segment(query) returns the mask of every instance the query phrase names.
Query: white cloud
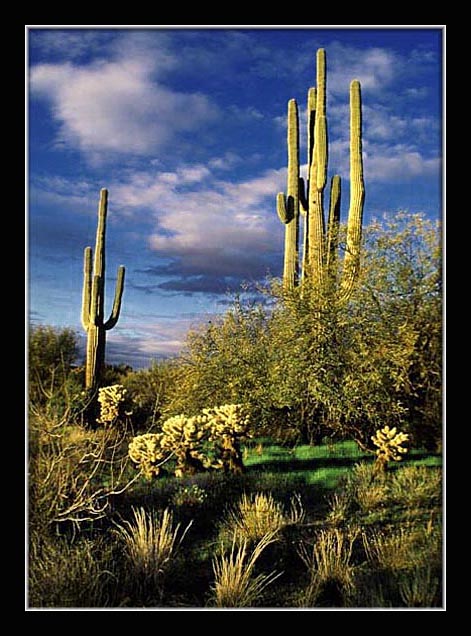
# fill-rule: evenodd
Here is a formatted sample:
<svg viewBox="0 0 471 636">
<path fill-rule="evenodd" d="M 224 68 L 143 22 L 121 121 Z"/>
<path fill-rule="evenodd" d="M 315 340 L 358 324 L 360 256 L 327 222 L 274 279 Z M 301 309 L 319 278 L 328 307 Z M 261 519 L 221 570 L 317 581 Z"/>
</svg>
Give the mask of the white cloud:
<svg viewBox="0 0 471 636">
<path fill-rule="evenodd" d="M 364 169 L 366 188 L 368 183 L 379 182 L 400 182 L 409 181 L 417 177 L 440 176 L 441 160 L 437 157 L 427 157 L 414 146 L 409 144 L 392 144 L 364 141 L 363 148 Z M 349 142 L 346 138 L 331 143 L 330 148 L 329 167 L 336 173 L 340 174 L 342 178 L 349 179 Z"/>
<path fill-rule="evenodd" d="M 70 63 L 56 64 L 42 64 L 32 67 L 30 75 L 31 95 L 45 98 L 51 102 L 54 116 L 60 126 L 58 141 L 79 149 L 95 161 L 103 160 L 106 153 L 133 153 L 139 155 L 154 152 L 170 142 L 176 134 L 193 130 L 217 115 L 217 109 L 206 96 L 196 93 L 184 93 L 171 90 L 154 80 L 155 62 L 142 55 L 135 58 L 110 62 L 96 62 L 87 66 L 78 66 Z"/>
<path fill-rule="evenodd" d="M 400 146 L 395 147 L 394 146 L 381 151 L 381 149 L 373 147 L 371 151 L 365 152 L 365 179 L 371 182 L 380 182 L 409 181 L 417 177 L 432 176 L 439 177 L 441 166 L 441 160 L 435 157 L 429 158 L 424 157 L 421 153 L 416 150 L 409 150 Z"/>
<path fill-rule="evenodd" d="M 286 169 L 271 170 L 258 177 L 238 183 L 216 179 L 210 174 L 207 166 L 196 166 L 184 168 L 172 173 L 135 173 L 129 181 L 112 185 L 114 198 L 127 213 L 132 213 L 133 208 L 137 214 L 144 208 L 150 209 L 156 224 L 156 230 L 149 238 L 149 246 L 161 256 L 180 260 L 179 269 L 186 274 L 234 275 L 248 273 L 257 264 L 257 276 L 264 265 L 263 255 L 277 252 L 276 233 L 272 232 L 278 225 L 274 203 L 277 192 L 285 188 Z M 181 191 L 184 185 L 192 186 L 187 190 Z"/>
<path fill-rule="evenodd" d="M 393 81 L 401 67 L 397 54 L 391 50 L 377 47 L 364 49 L 344 45 L 338 42 L 334 42 L 328 46 L 327 67 L 327 87 L 329 92 L 335 95 L 342 94 L 348 95 L 350 82 L 354 79 L 360 80 L 363 89 L 376 92 L 388 87 Z"/>
</svg>

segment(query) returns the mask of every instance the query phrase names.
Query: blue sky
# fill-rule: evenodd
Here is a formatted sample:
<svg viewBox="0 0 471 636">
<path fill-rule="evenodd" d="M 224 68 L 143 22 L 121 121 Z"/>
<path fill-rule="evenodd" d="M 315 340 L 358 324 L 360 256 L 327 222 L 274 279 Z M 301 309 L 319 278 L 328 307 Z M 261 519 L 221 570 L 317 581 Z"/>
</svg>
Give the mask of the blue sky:
<svg viewBox="0 0 471 636">
<path fill-rule="evenodd" d="M 109 189 L 109 215 L 107 235 L 107 308 L 110 312 L 118 264 L 127 268 L 122 313 L 117 326 L 108 333 L 107 360 L 145 367 L 153 358 L 179 353 L 189 328 L 225 310 L 231 291 L 281 274 L 284 229 L 276 216 L 276 194 L 286 188 L 286 111 L 288 99 L 297 98 L 301 116 L 301 157 L 305 157 L 305 107 L 308 88 L 315 84 L 315 55 L 318 47 L 327 49 L 327 111 L 330 145 L 329 174 L 340 174 L 344 181 L 343 219 L 348 207 L 348 85 L 353 78 L 362 81 L 365 174 L 366 188 L 365 221 L 402 209 L 436 218 L 441 215 L 442 31 L 438 28 L 405 29 L 225 28 L 162 29 L 28 28 L 28 160 L 29 306 L 31 322 L 71 327 L 82 333 L 80 322 L 83 248 L 94 243 L 99 189 Z"/>
</svg>

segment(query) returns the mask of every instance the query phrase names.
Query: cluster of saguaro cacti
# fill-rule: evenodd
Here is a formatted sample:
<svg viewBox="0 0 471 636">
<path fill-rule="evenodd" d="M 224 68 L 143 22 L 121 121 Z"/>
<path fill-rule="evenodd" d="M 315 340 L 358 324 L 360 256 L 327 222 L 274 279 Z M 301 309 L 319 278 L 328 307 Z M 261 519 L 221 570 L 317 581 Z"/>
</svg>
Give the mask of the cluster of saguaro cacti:
<svg viewBox="0 0 471 636">
<path fill-rule="evenodd" d="M 326 58 L 324 49 L 318 49 L 317 54 L 317 86 L 309 89 L 307 108 L 307 177 L 306 184 L 300 174 L 299 125 L 298 107 L 295 98 L 288 102 L 288 165 L 287 192 L 277 194 L 277 211 L 281 221 L 285 224 L 285 243 L 283 280 L 285 289 L 292 289 L 305 280 L 311 281 L 314 289 L 325 290 L 330 285 L 340 284 L 340 297 L 348 298 L 358 275 L 364 201 L 365 193 L 363 176 L 361 91 L 359 80 L 352 80 L 350 87 L 350 203 L 347 226 L 347 236 L 342 276 L 340 280 L 338 274 L 338 256 L 341 190 L 341 181 L 338 175 L 332 176 L 327 219 L 324 210 L 324 192 L 327 180 L 328 152 L 328 142 L 326 108 Z M 300 218 L 304 220 L 301 258 L 300 241 Z"/>
<path fill-rule="evenodd" d="M 87 335 L 85 385 L 87 389 L 94 389 L 98 387 L 105 360 L 105 351 L 106 331 L 111 329 L 118 323 L 124 286 L 125 270 L 124 266 L 119 266 L 113 306 L 110 317 L 106 322 L 104 318 L 105 274 L 105 241 L 108 198 L 108 193 L 107 189 L 101 189 L 100 196 L 94 259 L 91 247 L 86 247 L 84 253 L 84 274 L 82 308 L 82 323 Z"/>
</svg>

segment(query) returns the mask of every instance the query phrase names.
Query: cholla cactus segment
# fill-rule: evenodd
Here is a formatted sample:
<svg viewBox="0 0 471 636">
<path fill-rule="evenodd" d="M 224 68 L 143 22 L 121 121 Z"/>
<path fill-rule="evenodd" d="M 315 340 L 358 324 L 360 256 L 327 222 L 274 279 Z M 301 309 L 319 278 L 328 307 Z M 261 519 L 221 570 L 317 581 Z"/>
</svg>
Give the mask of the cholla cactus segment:
<svg viewBox="0 0 471 636">
<path fill-rule="evenodd" d="M 402 432 L 398 432 L 396 427 L 391 428 L 386 426 L 382 429 L 378 429 L 375 434 L 371 438 L 375 446 L 377 446 L 376 454 L 379 460 L 385 463 L 392 460 L 399 461 L 402 459 L 402 455 L 406 454 L 409 450 L 402 445 L 409 440 L 408 434 Z"/>
<path fill-rule="evenodd" d="M 175 475 L 180 477 L 184 474 L 193 474 L 199 471 L 212 467 L 213 463 L 207 452 L 205 444 L 209 439 L 210 433 L 207 421 L 205 417 L 199 416 L 188 417 L 184 415 L 177 415 L 166 420 L 162 426 L 162 447 L 168 451 L 174 453 L 177 460 Z"/>
<path fill-rule="evenodd" d="M 224 435 L 228 435 L 234 437 L 244 437 L 248 436 L 249 417 L 244 411 L 243 405 L 239 404 L 225 404 L 227 405 L 218 406 L 211 409 L 204 409 L 203 412 L 207 419 L 211 432 L 211 438 L 214 439 Z"/>
<path fill-rule="evenodd" d="M 160 474 L 161 470 L 160 466 L 168 453 L 163 449 L 161 444 L 162 438 L 162 434 L 155 434 L 149 433 L 143 435 L 137 436 L 132 439 L 129 445 L 128 452 L 130 458 L 142 472 L 146 479 L 151 479 Z"/>
<path fill-rule="evenodd" d="M 210 409 L 205 409 L 203 413 L 207 420 L 210 431 L 210 440 L 214 443 L 217 453 L 220 458 L 221 467 L 224 471 L 229 472 L 242 473 L 244 470 L 242 454 L 240 446 L 240 441 L 242 438 L 249 437 L 248 426 L 249 428 L 249 417 L 242 404 L 227 404 Z"/>
<path fill-rule="evenodd" d="M 123 386 L 119 384 L 117 384 L 104 387 L 99 389 L 98 401 L 100 405 L 100 416 L 97 418 L 97 422 L 101 424 L 110 424 L 117 419 L 122 413 L 122 407 L 126 399 L 127 389 Z"/>
</svg>

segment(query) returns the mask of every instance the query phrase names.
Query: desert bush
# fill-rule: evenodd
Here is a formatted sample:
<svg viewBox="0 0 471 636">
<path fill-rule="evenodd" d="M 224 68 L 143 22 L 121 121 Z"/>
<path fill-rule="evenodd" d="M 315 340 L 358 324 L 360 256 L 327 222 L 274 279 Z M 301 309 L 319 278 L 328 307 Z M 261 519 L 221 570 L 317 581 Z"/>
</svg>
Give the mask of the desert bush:
<svg viewBox="0 0 471 636">
<path fill-rule="evenodd" d="M 215 581 L 212 588 L 213 594 L 212 604 L 218 608 L 241 607 L 251 607 L 261 602 L 262 595 L 267 586 L 274 582 L 283 573 L 277 573 L 273 571 L 268 574 L 263 573 L 255 574 L 255 569 L 261 554 L 274 540 L 274 533 L 269 533 L 262 536 L 249 554 L 247 542 L 238 543 L 234 537 L 231 549 L 227 555 L 223 553 L 214 557 L 212 562 Z"/>
<path fill-rule="evenodd" d="M 62 420 L 56 421 L 38 411 L 29 421 L 28 481 L 29 491 L 29 520 L 32 528 L 39 530 L 63 523 L 71 523 L 78 524 L 104 517 L 109 510 L 112 498 L 130 486 L 133 480 L 128 479 L 126 471 L 128 461 L 126 447 L 127 438 L 126 431 L 118 431 L 110 428 L 103 430 L 91 431 L 75 425 L 66 425 Z"/>
<path fill-rule="evenodd" d="M 352 563 L 352 555 L 354 543 L 359 534 L 359 530 L 333 528 L 335 529 L 322 530 L 317 534 L 312 547 L 307 547 L 305 543 L 301 543 L 299 547 L 299 555 L 306 566 L 310 575 L 310 581 L 302 601 L 304 605 L 311 606 L 315 604 L 341 606 L 345 605 L 354 588 L 354 567 Z"/>
<path fill-rule="evenodd" d="M 78 347 L 77 336 L 73 330 L 68 328 L 61 329 L 43 325 L 32 326 L 29 332 L 28 353 L 28 362 L 29 396 L 30 400 L 37 404 L 44 404 L 61 387 L 71 371 L 78 354 Z"/>
<path fill-rule="evenodd" d="M 208 496 L 206 490 L 196 484 L 186 486 L 178 488 L 172 498 L 172 504 L 178 508 L 194 508 L 204 503 Z"/>
<path fill-rule="evenodd" d="M 430 564 L 441 565 L 441 529 L 439 524 L 434 524 L 430 521 L 426 526 L 411 524 L 394 529 L 374 530 L 368 533 L 364 531 L 362 536 L 365 552 L 369 561 L 374 567 L 396 573 L 402 570 L 408 570 Z"/>
<path fill-rule="evenodd" d="M 132 401 L 133 407 L 133 424 L 137 430 L 150 430 L 161 419 L 177 413 L 168 413 L 168 405 L 170 401 L 173 389 L 178 380 L 178 366 L 175 360 L 153 361 L 151 368 L 129 372 L 121 381 Z"/>
<path fill-rule="evenodd" d="M 126 585 L 141 599 L 160 601 L 162 599 L 165 580 L 175 561 L 180 546 L 192 524 L 191 521 L 181 532 L 179 523 L 175 524 L 173 520 L 173 513 L 167 508 L 160 513 L 147 512 L 142 508 L 132 508 L 134 518 L 132 522 L 127 521 L 117 524 L 116 533 L 124 547 L 127 564 L 126 570 L 128 577 Z"/>
<path fill-rule="evenodd" d="M 299 496 L 293 496 L 290 501 L 290 506 L 288 510 L 279 502 L 275 500 L 271 494 L 259 493 L 250 496 L 244 493 L 236 506 L 229 510 L 221 527 L 220 537 L 224 540 L 230 538 L 240 544 L 245 542 L 251 544 L 259 540 L 264 536 L 270 534 L 275 541 L 281 529 L 289 525 L 300 523 L 304 517 L 304 511 Z"/>
<path fill-rule="evenodd" d="M 351 507 L 351 503 L 350 494 L 345 490 L 341 490 L 340 492 L 336 492 L 328 497 L 328 501 L 329 509 L 327 515 L 327 520 L 334 525 L 338 525 L 343 523 L 347 520 Z"/>
<path fill-rule="evenodd" d="M 378 473 L 374 464 L 361 462 L 356 464 L 350 472 L 347 478 L 345 487 L 352 501 L 361 510 L 365 512 L 369 512 L 386 505 L 388 494 L 388 488 L 386 479 L 384 475 Z"/>
<path fill-rule="evenodd" d="M 82 537 L 71 544 L 66 538 L 34 533 L 30 534 L 28 606 L 37 608 L 42 607 L 56 608 L 69 607 L 104 607 L 110 602 L 106 591 L 113 576 L 110 571 L 111 553 L 106 544 Z"/>
<path fill-rule="evenodd" d="M 392 500 L 408 507 L 419 506 L 425 506 L 427 507 L 440 501 L 442 488 L 442 469 L 428 468 L 424 466 L 412 466 L 403 466 L 391 474 L 389 485 L 389 495 Z"/>
</svg>

